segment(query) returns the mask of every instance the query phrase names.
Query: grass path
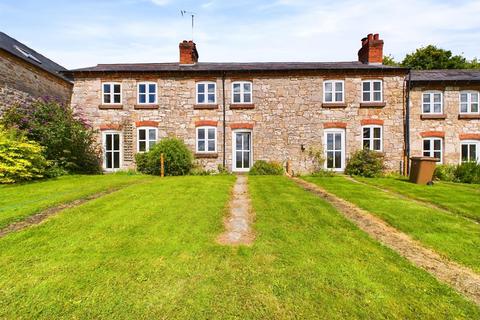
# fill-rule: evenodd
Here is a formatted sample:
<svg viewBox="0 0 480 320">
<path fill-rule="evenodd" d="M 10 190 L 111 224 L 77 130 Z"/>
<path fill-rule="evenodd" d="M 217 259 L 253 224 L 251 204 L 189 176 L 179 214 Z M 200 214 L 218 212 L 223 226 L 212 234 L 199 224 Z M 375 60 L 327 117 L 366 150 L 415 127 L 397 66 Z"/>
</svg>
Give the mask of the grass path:
<svg viewBox="0 0 480 320">
<path fill-rule="evenodd" d="M 94 194 L 123 187 L 131 184 L 152 179 L 148 176 L 119 174 L 113 174 L 109 175 L 77 175 L 65 176 L 54 179 L 23 184 L 8 185 L 0 186 L 0 229 L 1 229 L 12 223 L 20 221 L 41 211 L 61 204 L 88 197 Z"/>
<path fill-rule="evenodd" d="M 397 197 L 395 195 L 348 180 L 344 177 L 338 176 L 334 177 L 305 177 L 304 179 L 314 183 L 341 198 L 350 202 L 382 219 L 395 228 L 407 234 L 421 243 L 453 261 L 460 263 L 480 273 L 480 229 L 478 225 L 461 217 L 426 206 L 421 204 Z"/>
<path fill-rule="evenodd" d="M 472 319 L 480 317 L 480 309 L 447 286 L 442 284 L 425 272 L 415 267 L 389 249 L 377 243 L 344 218 L 328 203 L 301 189 L 285 177 L 249 177 L 249 189 L 256 216 L 254 227 L 257 237 L 252 246 L 229 247 L 216 244 L 216 238 L 223 230 L 222 219 L 228 214 L 227 205 L 235 177 L 190 177 L 155 179 L 150 183 L 129 186 L 117 192 L 64 211 L 41 225 L 0 238 L 0 318 L 19 318 L 58 319 L 62 318 L 157 319 L 310 319 L 321 318 L 336 319 L 355 318 L 374 319 L 397 318 L 443 318 Z"/>
</svg>

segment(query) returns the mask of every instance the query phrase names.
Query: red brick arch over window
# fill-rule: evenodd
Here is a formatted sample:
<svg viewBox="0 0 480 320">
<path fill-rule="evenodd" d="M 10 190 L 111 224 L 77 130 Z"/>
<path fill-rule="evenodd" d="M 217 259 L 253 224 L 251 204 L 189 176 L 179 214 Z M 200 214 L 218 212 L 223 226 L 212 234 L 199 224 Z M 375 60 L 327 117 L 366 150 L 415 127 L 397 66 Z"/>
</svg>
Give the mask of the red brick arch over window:
<svg viewBox="0 0 480 320">
<path fill-rule="evenodd" d="M 201 121 L 196 121 L 195 124 L 196 127 L 205 126 L 211 126 L 216 127 L 218 122 L 217 121 L 207 120 L 199 120 Z"/>
<path fill-rule="evenodd" d="M 460 134 L 460 140 L 480 140 L 480 133 L 472 133 L 470 134 Z"/>
<path fill-rule="evenodd" d="M 372 125 L 378 125 L 383 126 L 384 122 L 383 120 L 379 119 L 365 119 L 361 120 L 361 126 Z"/>
<path fill-rule="evenodd" d="M 345 129 L 347 127 L 347 123 L 345 122 L 327 122 L 323 124 L 324 128 L 324 129 L 335 128 L 341 128 Z"/>
<path fill-rule="evenodd" d="M 442 131 L 425 131 L 420 133 L 421 137 L 434 137 L 443 138 L 445 137 L 445 133 Z"/>
<path fill-rule="evenodd" d="M 101 131 L 111 130 L 120 131 L 122 128 L 123 127 L 119 124 L 103 124 L 99 126 Z"/>
<path fill-rule="evenodd" d="M 232 130 L 239 129 L 253 129 L 254 125 L 249 123 L 233 123 L 229 125 Z"/>
<path fill-rule="evenodd" d="M 159 124 L 157 121 L 138 121 L 136 122 L 135 123 L 136 127 L 158 127 L 158 123 Z"/>
</svg>

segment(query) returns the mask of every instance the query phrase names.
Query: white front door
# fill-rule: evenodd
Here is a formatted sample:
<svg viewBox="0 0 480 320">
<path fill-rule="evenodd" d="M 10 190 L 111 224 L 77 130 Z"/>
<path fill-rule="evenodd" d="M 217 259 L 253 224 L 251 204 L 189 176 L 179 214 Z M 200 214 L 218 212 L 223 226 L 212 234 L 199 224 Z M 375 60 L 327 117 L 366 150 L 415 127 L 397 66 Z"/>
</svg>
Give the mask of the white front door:
<svg viewBox="0 0 480 320">
<path fill-rule="evenodd" d="M 104 132 L 103 135 L 104 159 L 103 164 L 103 168 L 108 171 L 114 171 L 120 169 L 121 165 L 121 138 L 120 133 L 116 132 Z"/>
<path fill-rule="evenodd" d="M 238 130 L 233 132 L 233 139 L 232 143 L 233 147 L 233 157 L 232 171 L 239 172 L 245 172 L 250 170 L 252 159 L 252 135 L 251 131 Z"/>
<path fill-rule="evenodd" d="M 326 129 L 325 132 L 325 168 L 330 170 L 337 171 L 343 171 L 345 168 L 345 130 L 341 129 Z"/>
</svg>

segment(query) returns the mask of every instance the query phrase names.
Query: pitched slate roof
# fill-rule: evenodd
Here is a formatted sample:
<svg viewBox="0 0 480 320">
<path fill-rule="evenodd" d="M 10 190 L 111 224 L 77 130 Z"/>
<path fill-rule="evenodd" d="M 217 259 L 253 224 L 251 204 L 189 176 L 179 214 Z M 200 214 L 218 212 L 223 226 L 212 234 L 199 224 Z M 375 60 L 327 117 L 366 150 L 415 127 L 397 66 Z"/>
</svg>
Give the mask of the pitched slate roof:
<svg viewBox="0 0 480 320">
<path fill-rule="evenodd" d="M 181 65 L 178 63 L 153 63 L 131 64 L 102 64 L 92 67 L 71 70 L 66 73 L 89 72 L 209 72 L 232 71 L 272 71 L 313 70 L 403 70 L 408 71 L 404 68 L 373 64 L 364 64 L 360 62 L 354 61 L 352 62 L 262 62 L 240 63 L 222 63 L 210 62 L 198 63 L 194 65 Z"/>
<path fill-rule="evenodd" d="M 480 70 L 458 69 L 445 69 L 441 70 L 411 70 L 411 78 L 412 82 L 443 82 L 447 81 L 476 82 L 480 82 Z"/>
<path fill-rule="evenodd" d="M 25 61 L 30 64 L 66 81 L 70 82 L 70 79 L 65 75 L 60 72 L 68 71 L 67 69 L 42 55 L 34 50 L 2 32 L 0 32 L 0 49 L 9 53 Z"/>
</svg>

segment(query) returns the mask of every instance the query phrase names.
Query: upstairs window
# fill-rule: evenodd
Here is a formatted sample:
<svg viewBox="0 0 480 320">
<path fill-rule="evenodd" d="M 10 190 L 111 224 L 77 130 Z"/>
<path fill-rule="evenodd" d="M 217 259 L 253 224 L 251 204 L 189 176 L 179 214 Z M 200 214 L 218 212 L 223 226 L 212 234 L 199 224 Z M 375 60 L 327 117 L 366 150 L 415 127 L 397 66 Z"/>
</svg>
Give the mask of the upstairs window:
<svg viewBox="0 0 480 320">
<path fill-rule="evenodd" d="M 442 163 L 442 153 L 443 155 L 442 139 L 440 138 L 424 138 L 423 141 L 423 156 L 428 157 L 432 157 L 437 158 L 439 159 L 438 163 Z"/>
<path fill-rule="evenodd" d="M 197 127 L 196 144 L 196 152 L 216 152 L 216 143 L 217 145 L 216 136 L 216 131 L 217 131 L 216 127 Z"/>
<path fill-rule="evenodd" d="M 436 92 L 425 92 L 423 93 L 422 102 L 422 113 L 425 114 L 443 114 L 443 96 L 441 92 L 440 92 L 434 91 Z"/>
<path fill-rule="evenodd" d="M 461 91 L 460 94 L 460 113 L 479 113 L 479 93 L 476 91 Z"/>
<path fill-rule="evenodd" d="M 232 91 L 233 93 L 232 98 L 232 102 L 235 104 L 242 104 L 240 103 L 251 104 L 252 102 L 252 83 L 250 82 L 233 82 L 232 85 Z"/>
<path fill-rule="evenodd" d="M 382 151 L 382 127 L 380 126 L 365 126 L 361 129 L 363 130 L 363 135 L 362 139 L 363 143 L 363 149 L 367 149 L 375 151 Z"/>
<path fill-rule="evenodd" d="M 480 141 L 462 141 L 461 146 L 461 161 L 462 163 L 467 162 L 480 162 L 480 151 L 479 149 L 480 145 Z"/>
<path fill-rule="evenodd" d="M 141 127 L 137 129 L 137 141 L 138 143 L 137 148 L 138 152 L 146 152 L 150 150 L 150 148 L 154 146 L 157 141 L 157 128 L 151 127 Z"/>
<path fill-rule="evenodd" d="M 362 102 L 383 102 L 382 81 L 380 80 L 364 80 L 366 81 L 362 81 Z"/>
<path fill-rule="evenodd" d="M 147 82 L 143 83 L 139 83 L 138 86 L 138 98 L 137 100 L 138 104 L 156 104 L 157 102 L 157 84 L 152 82 Z"/>
<path fill-rule="evenodd" d="M 330 81 L 325 81 L 324 84 L 324 102 L 327 103 L 343 103 L 344 101 L 344 81 L 338 80 L 332 80 Z"/>
<path fill-rule="evenodd" d="M 215 104 L 216 102 L 216 83 L 214 82 L 200 82 L 196 84 L 197 91 L 196 96 L 196 103 L 199 104 Z"/>
<path fill-rule="evenodd" d="M 103 83 L 102 86 L 102 97 L 103 95 L 102 102 L 104 104 L 121 104 L 121 84 L 119 83 Z"/>
</svg>

